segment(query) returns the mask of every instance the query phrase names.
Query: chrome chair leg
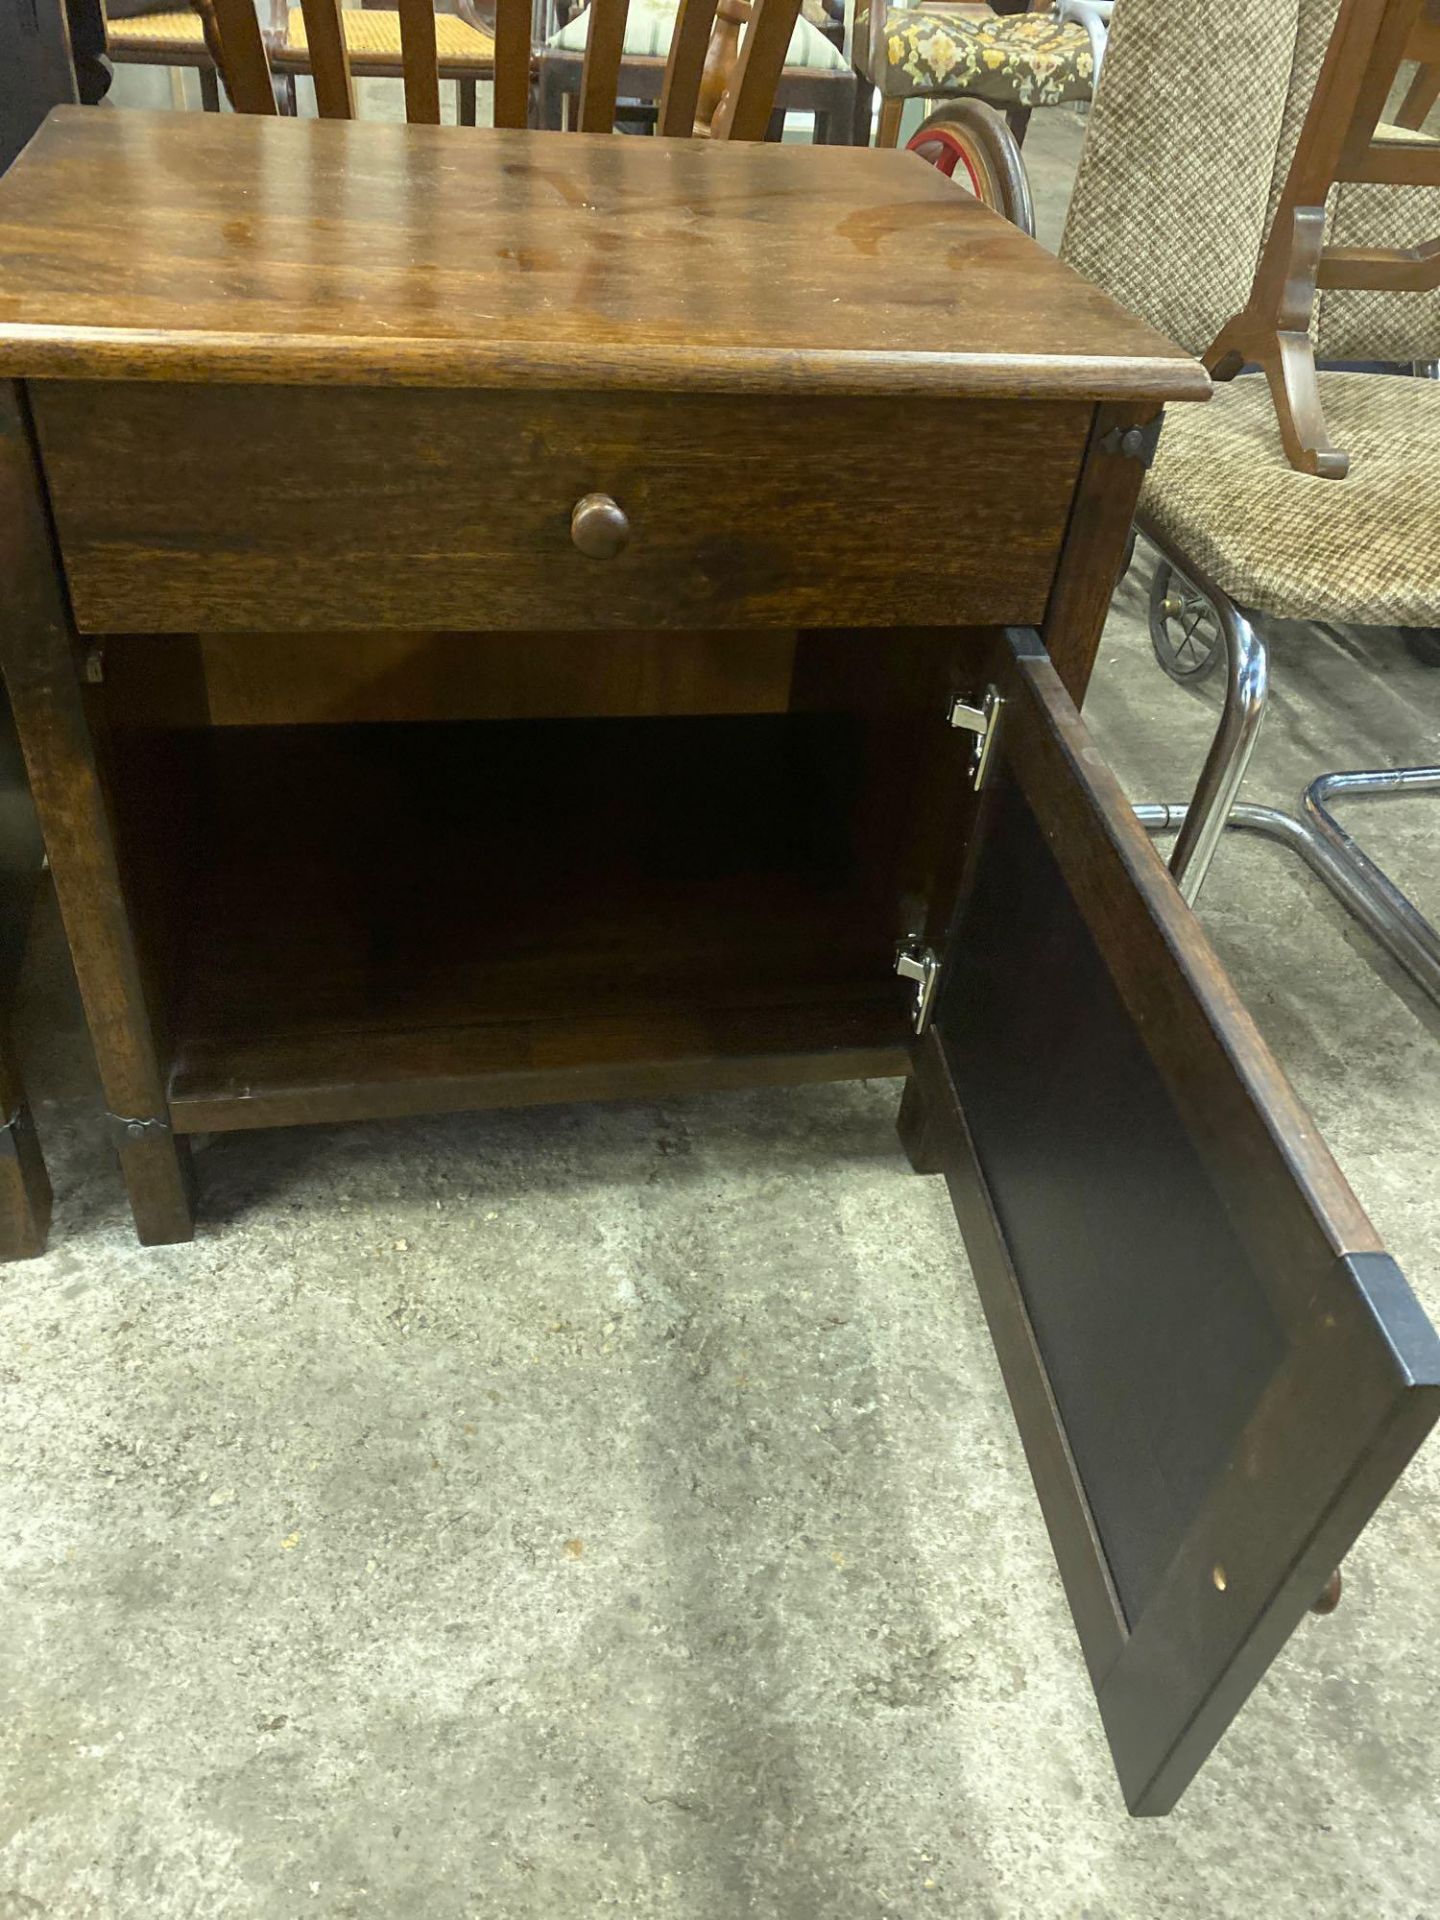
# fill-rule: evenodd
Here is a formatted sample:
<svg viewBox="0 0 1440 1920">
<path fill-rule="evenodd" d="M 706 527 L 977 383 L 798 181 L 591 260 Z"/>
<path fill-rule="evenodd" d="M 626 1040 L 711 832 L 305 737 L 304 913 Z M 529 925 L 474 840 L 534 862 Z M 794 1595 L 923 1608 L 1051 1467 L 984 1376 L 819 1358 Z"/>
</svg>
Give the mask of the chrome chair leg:
<svg viewBox="0 0 1440 1920">
<path fill-rule="evenodd" d="M 1179 574 L 1214 606 L 1226 648 L 1227 664 L 1226 692 L 1220 721 L 1189 806 L 1179 810 L 1184 819 L 1173 821 L 1180 829 L 1168 866 L 1186 904 L 1194 905 L 1221 839 L 1258 739 L 1268 693 L 1268 653 L 1263 637 L 1229 597 L 1165 541 L 1142 517 L 1139 529 Z"/>
<path fill-rule="evenodd" d="M 1303 824 L 1314 841 L 1324 849 L 1329 868 L 1349 882 L 1349 891 L 1340 895 L 1354 913 L 1357 898 L 1367 910 L 1358 915 L 1375 936 L 1431 997 L 1440 1002 L 1440 934 L 1380 867 L 1371 860 L 1329 810 L 1330 799 L 1340 796 L 1393 796 L 1440 791 L 1440 766 L 1324 773 L 1311 783 L 1302 800 Z"/>
<path fill-rule="evenodd" d="M 1233 807 L 1227 824 L 1234 830 L 1260 833 L 1296 852 L 1355 919 L 1382 945 L 1430 998 L 1440 1005 L 1440 934 L 1329 813 L 1326 801 L 1338 794 L 1398 794 L 1440 790 L 1440 767 L 1325 773 L 1312 782 L 1302 801 L 1304 818 L 1273 808 L 1242 803 Z M 1178 830 L 1184 823 L 1186 806 L 1146 804 L 1134 809 L 1142 825 L 1152 833 Z"/>
</svg>

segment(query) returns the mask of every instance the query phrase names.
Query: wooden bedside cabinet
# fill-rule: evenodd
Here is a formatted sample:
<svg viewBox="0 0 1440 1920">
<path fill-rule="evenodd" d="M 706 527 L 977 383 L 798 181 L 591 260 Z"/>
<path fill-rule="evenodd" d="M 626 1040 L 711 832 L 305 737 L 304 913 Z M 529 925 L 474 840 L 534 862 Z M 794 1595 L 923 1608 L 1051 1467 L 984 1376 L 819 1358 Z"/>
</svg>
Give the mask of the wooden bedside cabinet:
<svg viewBox="0 0 1440 1920">
<path fill-rule="evenodd" d="M 0 644 L 140 1236 L 155 1243 L 191 1233 L 186 1136 L 214 1130 L 872 1075 L 908 1075 L 901 1130 L 916 1166 L 947 1174 L 1130 1806 L 1168 1808 L 1436 1418 L 1436 1338 L 1267 1052 L 1077 718 L 1160 407 L 1205 398 L 1202 369 L 910 156 L 830 149 L 73 111 L 56 114 L 1 190 Z"/>
</svg>

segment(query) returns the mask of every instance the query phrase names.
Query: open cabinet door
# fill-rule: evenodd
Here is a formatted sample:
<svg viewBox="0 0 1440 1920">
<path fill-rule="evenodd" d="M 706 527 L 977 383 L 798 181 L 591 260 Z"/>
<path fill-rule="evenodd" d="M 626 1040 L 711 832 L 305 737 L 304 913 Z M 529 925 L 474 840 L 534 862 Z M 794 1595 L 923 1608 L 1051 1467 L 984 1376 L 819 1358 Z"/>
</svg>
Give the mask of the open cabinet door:
<svg viewBox="0 0 1440 1920">
<path fill-rule="evenodd" d="M 996 694 L 971 844 L 904 1115 L 916 1164 L 946 1173 L 1129 1808 L 1137 1814 L 1168 1812 L 1440 1413 L 1440 1342 L 1256 1032 L 1032 635 L 997 636 L 989 677 Z"/>
</svg>

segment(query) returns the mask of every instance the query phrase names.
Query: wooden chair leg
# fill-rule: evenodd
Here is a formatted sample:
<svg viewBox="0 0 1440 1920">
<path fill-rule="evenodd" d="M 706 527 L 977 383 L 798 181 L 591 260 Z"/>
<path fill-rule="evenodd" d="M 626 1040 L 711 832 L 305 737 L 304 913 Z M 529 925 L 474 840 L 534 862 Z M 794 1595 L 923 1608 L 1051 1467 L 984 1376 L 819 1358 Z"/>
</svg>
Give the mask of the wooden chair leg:
<svg viewBox="0 0 1440 1920">
<path fill-rule="evenodd" d="M 896 98 L 886 98 L 882 100 L 876 144 L 880 148 L 894 148 L 898 146 L 904 110 L 906 101 Z"/>
<path fill-rule="evenodd" d="M 873 129 L 873 112 L 875 88 L 864 76 L 856 73 L 852 108 L 851 144 L 869 147 Z"/>
<path fill-rule="evenodd" d="M 477 124 L 477 81 L 471 77 L 460 77 L 456 81 L 457 97 L 457 122 L 461 125 L 473 127 Z"/>
<path fill-rule="evenodd" d="M 1031 109 L 1027 107 L 1013 107 L 1006 110 L 1005 118 L 1017 146 L 1022 146 L 1031 116 Z"/>
<path fill-rule="evenodd" d="M 849 145 L 854 143 L 856 114 L 854 101 L 857 88 L 849 76 L 845 76 L 843 86 L 838 86 L 833 96 L 833 104 L 827 104 L 822 116 L 817 114 L 816 138 L 819 143 L 822 120 L 824 129 L 824 143 L 828 145 Z"/>
<path fill-rule="evenodd" d="M 193 1234 L 188 1143 L 174 1137 L 139 957 L 126 907 L 110 812 L 80 675 L 81 645 L 73 629 L 50 536 L 26 410 L 14 383 L 0 386 L 0 653 L 16 721 L 139 1237 L 146 1245 L 184 1240 Z"/>
<path fill-rule="evenodd" d="M 214 67 L 200 66 L 198 70 L 202 107 L 204 112 L 215 113 L 220 112 L 220 89 L 218 75 Z"/>
</svg>

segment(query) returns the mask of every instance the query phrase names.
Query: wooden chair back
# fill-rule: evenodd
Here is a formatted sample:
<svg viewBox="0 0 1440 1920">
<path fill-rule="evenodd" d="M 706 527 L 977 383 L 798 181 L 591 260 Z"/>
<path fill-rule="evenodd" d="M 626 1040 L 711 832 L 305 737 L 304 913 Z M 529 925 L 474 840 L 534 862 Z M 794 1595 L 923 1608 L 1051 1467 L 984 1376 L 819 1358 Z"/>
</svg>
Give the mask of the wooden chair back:
<svg viewBox="0 0 1440 1920">
<path fill-rule="evenodd" d="M 1440 4 L 1435 0 L 1426 0 L 1414 24 L 1406 54 L 1418 64 L 1403 101 L 1395 115 L 1394 124 L 1410 130 L 1420 130 L 1440 97 Z"/>
<path fill-rule="evenodd" d="M 695 125 L 718 0 L 680 0 L 657 119 L 659 134 L 685 137 L 698 130 L 722 138 L 763 140 L 801 0 L 752 0 L 750 22 L 728 83 L 707 127 Z M 277 113 L 267 46 L 253 0 L 191 0 L 203 22 L 207 42 L 236 112 Z M 577 129 L 590 132 L 613 131 L 629 0 L 590 0 Z M 524 129 L 528 118 L 531 66 L 531 0 L 495 0 L 494 126 Z M 324 118 L 354 118 L 354 91 L 338 0 L 301 0 L 319 115 Z M 398 0 L 407 121 L 436 124 L 440 116 L 434 0 Z"/>
<path fill-rule="evenodd" d="M 1343 479 L 1349 469 L 1348 455 L 1330 443 L 1321 406 L 1310 328 L 1317 292 L 1323 289 L 1429 292 L 1440 288 L 1440 235 L 1407 246 L 1339 245 L 1326 241 L 1326 201 L 1335 183 L 1440 187 L 1440 144 L 1417 131 L 1416 116 L 1429 87 L 1432 66 L 1440 54 L 1440 0 L 1343 0 L 1244 310 L 1225 325 L 1203 358 L 1216 379 L 1229 379 L 1248 363 L 1260 365 L 1268 378 L 1286 456 L 1293 468 L 1322 478 Z M 1381 125 L 1387 100 L 1406 59 L 1421 63 L 1403 107 L 1412 124 Z"/>
</svg>

